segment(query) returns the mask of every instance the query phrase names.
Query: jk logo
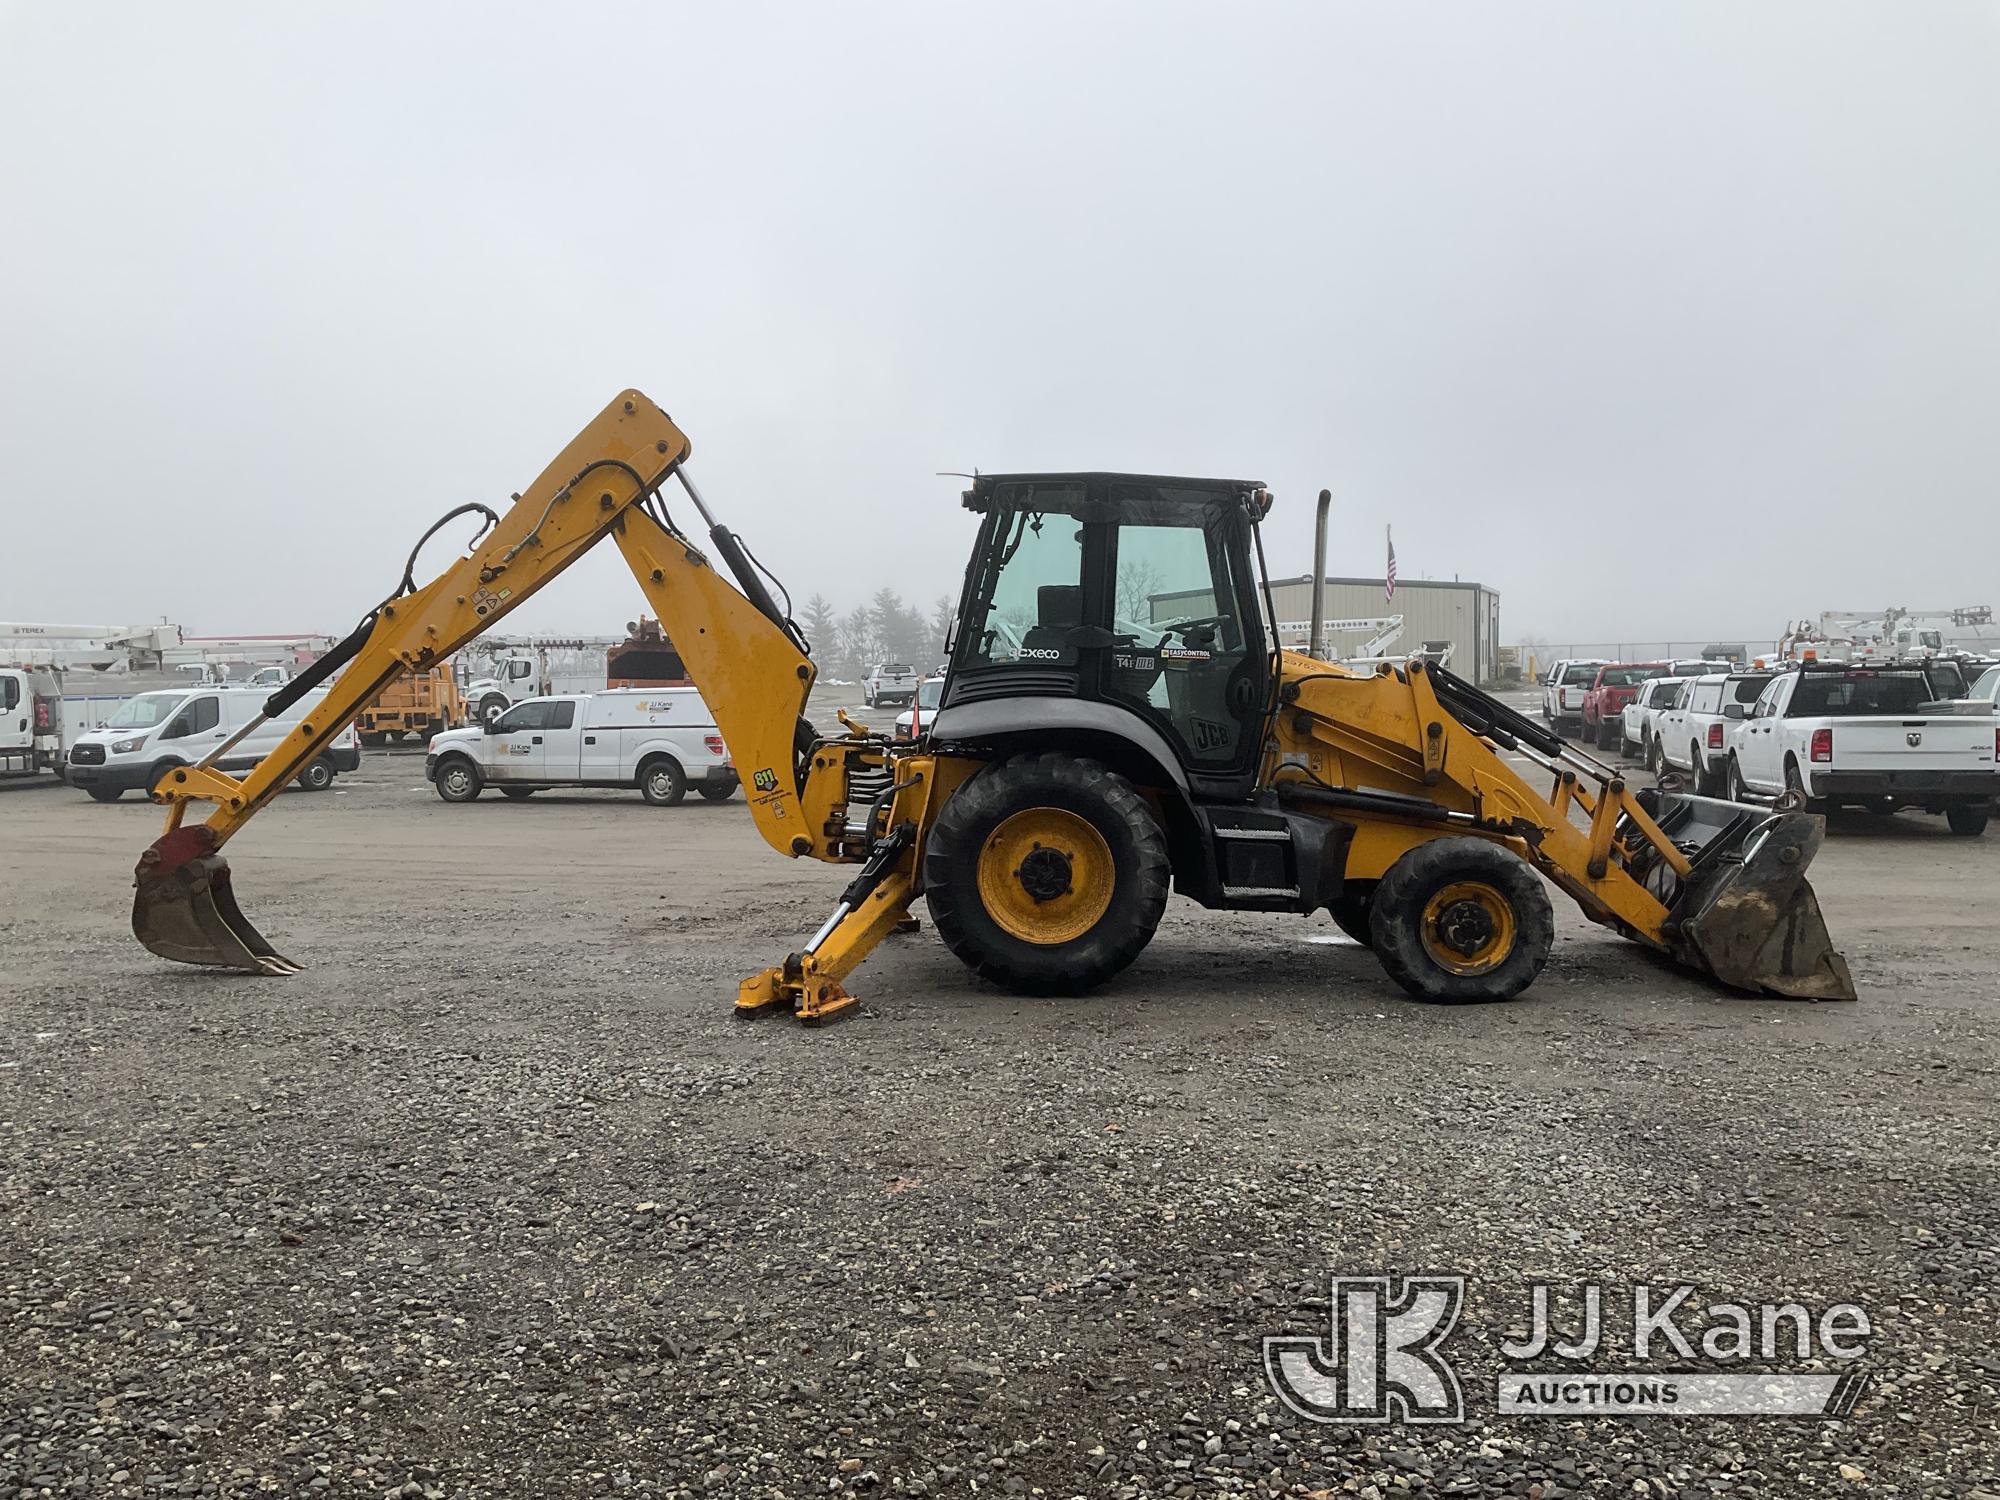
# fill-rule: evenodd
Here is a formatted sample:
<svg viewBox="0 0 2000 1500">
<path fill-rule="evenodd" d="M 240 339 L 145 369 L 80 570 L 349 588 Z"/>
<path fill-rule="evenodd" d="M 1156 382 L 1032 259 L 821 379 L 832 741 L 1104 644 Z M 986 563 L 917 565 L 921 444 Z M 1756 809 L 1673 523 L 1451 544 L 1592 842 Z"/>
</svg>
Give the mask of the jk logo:
<svg viewBox="0 0 2000 1500">
<path fill-rule="evenodd" d="M 1463 1303 L 1464 1277 L 1418 1276 L 1403 1278 L 1331 1277 L 1329 1337 L 1271 1336 L 1263 1341 L 1264 1367 L 1273 1390 L 1289 1409 L 1308 1420 L 1331 1423 L 1454 1423 L 1464 1420 L 1463 1397 L 1457 1375 L 1437 1350 L 1456 1325 Z"/>
</svg>

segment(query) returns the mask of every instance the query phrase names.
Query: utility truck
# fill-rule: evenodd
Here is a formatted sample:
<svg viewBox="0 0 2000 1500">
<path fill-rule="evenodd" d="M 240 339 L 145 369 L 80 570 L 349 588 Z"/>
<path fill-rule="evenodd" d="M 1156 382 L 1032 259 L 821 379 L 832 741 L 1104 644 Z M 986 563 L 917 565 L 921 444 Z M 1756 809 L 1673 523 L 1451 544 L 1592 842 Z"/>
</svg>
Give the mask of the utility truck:
<svg viewBox="0 0 2000 1500">
<path fill-rule="evenodd" d="M 441 731 L 459 728 L 468 721 L 467 704 L 452 673 L 444 667 L 398 676 L 356 718 L 362 744 L 378 747 L 393 739 L 424 740 Z"/>
<path fill-rule="evenodd" d="M 60 675 L 49 667 L 0 666 L 0 778 L 30 777 L 46 771 L 60 773 L 63 760 Z"/>
</svg>

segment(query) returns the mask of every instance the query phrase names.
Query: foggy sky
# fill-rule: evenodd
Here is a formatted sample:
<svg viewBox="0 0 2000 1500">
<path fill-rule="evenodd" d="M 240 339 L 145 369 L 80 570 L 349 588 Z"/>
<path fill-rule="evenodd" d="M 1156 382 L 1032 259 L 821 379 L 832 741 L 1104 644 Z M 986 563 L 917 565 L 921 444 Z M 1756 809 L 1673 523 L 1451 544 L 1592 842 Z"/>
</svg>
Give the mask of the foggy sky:
<svg viewBox="0 0 2000 1500">
<path fill-rule="evenodd" d="M 416 534 L 459 501 L 505 502 L 623 385 L 644 388 L 688 430 L 703 491 L 792 588 L 851 606 L 885 583 L 922 602 L 955 589 L 973 527 L 945 470 L 1119 468 L 1265 479 L 1279 494 L 1266 545 L 1275 574 L 1306 571 L 1315 491 L 1335 491 L 1332 573 L 1380 574 L 1383 524 L 1393 522 L 1402 577 L 1478 578 L 1503 592 L 1503 635 L 1570 640 L 1761 637 L 1820 609 L 2000 603 L 2000 10 L 1975 4 L 985 6 L 204 5 L 0 6 L 0 620 L 174 621 L 197 633 L 344 629 L 390 587 Z M 505 629 L 613 634 L 642 602 L 610 546 L 514 615 Z"/>
</svg>

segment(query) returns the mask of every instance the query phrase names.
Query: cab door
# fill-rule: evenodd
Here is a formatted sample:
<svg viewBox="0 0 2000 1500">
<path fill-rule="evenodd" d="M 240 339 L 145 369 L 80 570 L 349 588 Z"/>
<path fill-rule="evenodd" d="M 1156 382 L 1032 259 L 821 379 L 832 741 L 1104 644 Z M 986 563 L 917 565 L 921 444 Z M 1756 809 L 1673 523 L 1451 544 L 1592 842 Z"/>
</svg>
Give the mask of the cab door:
<svg viewBox="0 0 2000 1500">
<path fill-rule="evenodd" d="M 0 750 L 26 750 L 32 745 L 33 727 L 33 699 L 26 672 L 0 671 Z"/>
<path fill-rule="evenodd" d="M 192 763 L 202 761 L 226 739 L 231 730 L 223 723 L 220 699 L 214 694 L 204 694 L 191 698 L 182 704 L 161 734 L 162 745 L 171 749 L 175 757 Z"/>
<path fill-rule="evenodd" d="M 507 711 L 496 719 L 486 739 L 485 775 L 488 780 L 499 782 L 538 781 L 543 763 L 544 734 L 552 705 L 548 700 L 530 700 Z"/>
<path fill-rule="evenodd" d="M 1795 678 L 1795 673 L 1773 679 L 1755 704 L 1738 740 L 1737 753 L 1739 767 L 1744 782 L 1754 790 L 1774 792 L 1782 789 L 1782 746 L 1779 731 L 1784 706 Z"/>
<path fill-rule="evenodd" d="M 566 699 L 549 701 L 547 719 L 534 760 L 537 778 L 555 781 L 574 781 L 580 778 L 583 731 L 576 700 Z"/>
<path fill-rule="evenodd" d="M 1109 556 L 1112 646 L 1099 654 L 1101 695 L 1135 710 L 1163 731 L 1175 745 L 1190 774 L 1220 783 L 1254 772 L 1260 747 L 1268 668 L 1249 568 L 1232 543 L 1247 527 L 1226 496 L 1201 505 L 1149 506 L 1153 486 L 1127 497 L 1113 485 L 1112 507 L 1120 516 Z"/>
</svg>

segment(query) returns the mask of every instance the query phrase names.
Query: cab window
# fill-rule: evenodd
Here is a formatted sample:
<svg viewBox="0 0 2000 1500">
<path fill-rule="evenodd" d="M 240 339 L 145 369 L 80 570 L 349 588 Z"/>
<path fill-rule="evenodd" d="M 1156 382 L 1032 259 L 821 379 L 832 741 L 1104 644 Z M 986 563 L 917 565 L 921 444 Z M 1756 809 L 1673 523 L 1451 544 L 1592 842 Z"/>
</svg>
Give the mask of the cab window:
<svg viewBox="0 0 2000 1500">
<path fill-rule="evenodd" d="M 495 723 L 495 734 L 503 734 L 531 730 L 539 730 L 549 727 L 549 712 L 555 705 L 545 701 L 531 701 L 517 706 L 503 714 Z"/>
<path fill-rule="evenodd" d="M 162 738 L 179 738 L 213 729 L 220 721 L 220 700 L 213 696 L 205 696 L 192 700 L 183 706 L 163 733 Z"/>
<path fill-rule="evenodd" d="M 989 555 L 972 604 L 967 662 L 971 667 L 1076 666 L 1079 653 L 1071 632 L 1083 624 L 1083 524 L 1072 514 L 1032 508 L 1045 491 L 1045 503 L 1081 504 L 1082 487 L 1018 485 L 1006 487 L 1024 493 L 1001 498 L 1020 502 L 1021 508 L 996 508 L 991 523 L 995 529 Z"/>
<path fill-rule="evenodd" d="M 547 705 L 551 711 L 545 727 L 552 729 L 567 729 L 573 727 L 576 705 L 572 702 L 565 701 Z"/>
<path fill-rule="evenodd" d="M 11 711 L 20 704 L 20 685 L 18 679 L 9 676 L 0 678 L 0 711 Z"/>
</svg>

